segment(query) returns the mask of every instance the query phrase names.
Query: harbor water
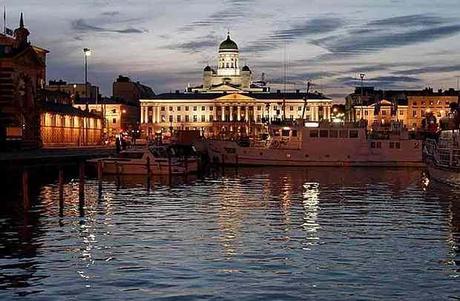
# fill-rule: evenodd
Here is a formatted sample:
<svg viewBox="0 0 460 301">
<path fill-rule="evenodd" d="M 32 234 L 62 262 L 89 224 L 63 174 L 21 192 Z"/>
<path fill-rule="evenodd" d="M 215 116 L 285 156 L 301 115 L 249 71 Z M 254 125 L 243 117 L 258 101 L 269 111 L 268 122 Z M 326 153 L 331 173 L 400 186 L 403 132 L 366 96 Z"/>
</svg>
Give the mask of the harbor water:
<svg viewBox="0 0 460 301">
<path fill-rule="evenodd" d="M 429 181 L 421 169 L 354 168 L 232 168 L 212 171 L 203 176 L 183 178 L 107 177 L 100 182 L 96 179 L 87 179 L 83 204 L 79 198 L 79 178 L 67 173 L 62 192 L 62 203 L 57 178 L 31 177 L 30 196 L 25 201 L 20 192 L 6 191 L 0 202 L 0 300 L 396 300 L 460 300 L 460 190 Z"/>
</svg>

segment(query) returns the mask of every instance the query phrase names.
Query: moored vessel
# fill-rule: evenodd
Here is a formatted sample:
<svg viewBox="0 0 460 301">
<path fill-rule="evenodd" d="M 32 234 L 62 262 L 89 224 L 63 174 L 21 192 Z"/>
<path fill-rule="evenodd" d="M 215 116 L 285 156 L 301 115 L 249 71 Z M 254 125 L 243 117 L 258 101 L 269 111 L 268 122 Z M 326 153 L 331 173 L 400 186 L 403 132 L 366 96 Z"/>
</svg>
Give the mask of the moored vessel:
<svg viewBox="0 0 460 301">
<path fill-rule="evenodd" d="M 105 158 L 88 160 L 89 163 L 97 164 L 104 174 L 135 175 L 144 175 L 148 174 L 155 175 L 179 175 L 197 172 L 198 168 L 198 159 L 195 151 L 192 146 L 182 145 L 152 145 L 142 149 L 122 151 L 117 157 Z"/>
<path fill-rule="evenodd" d="M 252 165 L 291 166 L 375 166 L 398 167 L 419 167 L 424 165 L 422 155 L 422 141 L 411 137 L 407 129 L 398 122 L 393 122 L 387 126 L 374 126 L 369 132 L 364 123 L 303 122 L 299 120 L 295 122 L 271 124 L 267 127 L 267 133 L 256 139 L 248 138 L 230 141 L 226 140 L 207 140 L 207 149 L 211 162 L 222 164 Z"/>
</svg>

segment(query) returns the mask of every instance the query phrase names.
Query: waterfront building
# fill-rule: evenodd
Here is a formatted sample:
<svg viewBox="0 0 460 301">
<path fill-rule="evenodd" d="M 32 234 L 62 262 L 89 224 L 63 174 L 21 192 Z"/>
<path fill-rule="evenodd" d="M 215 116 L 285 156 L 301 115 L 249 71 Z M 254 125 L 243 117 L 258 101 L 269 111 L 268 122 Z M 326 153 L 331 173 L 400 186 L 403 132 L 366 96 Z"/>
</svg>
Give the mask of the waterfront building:
<svg viewBox="0 0 460 301">
<path fill-rule="evenodd" d="M 113 84 L 113 98 L 122 100 L 129 104 L 133 104 L 139 106 L 139 99 L 146 99 L 151 98 L 155 96 L 155 94 L 152 88 L 142 84 L 139 81 L 135 82 L 131 81 L 129 77 L 120 75 Z"/>
<path fill-rule="evenodd" d="M 82 98 L 89 100 L 95 100 L 99 98 L 99 87 L 95 86 L 90 83 L 85 84 L 83 83 L 68 83 L 62 80 L 50 80 L 48 85 L 46 87 L 47 90 L 52 91 L 60 91 L 65 92 L 71 95 L 71 98 L 75 100 L 75 99 Z"/>
<path fill-rule="evenodd" d="M 349 120 L 358 120 L 365 119 L 370 127 L 373 122 L 387 123 L 391 120 L 401 121 L 407 128 L 415 130 L 420 129 L 423 124 L 423 120 L 429 115 L 435 116 L 437 120 L 448 115 L 450 111 L 450 104 L 459 102 L 460 92 L 453 89 L 444 91 L 440 90 L 436 92 L 429 88 L 422 90 L 394 90 L 386 91 L 376 90 L 367 87 L 361 92 L 360 88 L 356 88 L 355 92 L 346 97 L 346 106 Z M 364 99 L 359 99 L 362 94 Z"/>
<path fill-rule="evenodd" d="M 93 100 L 87 100 L 83 98 L 77 99 L 74 104 L 74 107 L 83 110 L 88 108 L 89 112 L 99 114 L 97 115 L 103 116 L 104 122 L 104 129 L 105 137 L 110 140 L 114 140 L 116 135 L 138 129 L 139 127 L 139 106 L 119 99 L 103 97 L 97 101 Z"/>
<path fill-rule="evenodd" d="M 5 34 L 0 34 L 0 149 L 9 148 L 16 148 L 29 149 L 48 146 L 81 145 L 93 144 L 100 141 L 102 125 L 101 118 L 87 112 L 72 108 L 70 95 L 63 93 L 55 93 L 45 89 L 46 75 L 46 56 L 49 51 L 31 44 L 28 39 L 30 33 L 24 24 L 22 13 L 19 26 L 12 36 Z"/>
<path fill-rule="evenodd" d="M 151 138 L 155 133 L 163 133 L 178 130 L 200 130 L 203 135 L 208 136 L 218 135 L 223 132 L 240 133 L 246 132 L 257 133 L 258 129 L 266 122 L 273 120 L 289 119 L 293 120 L 304 117 L 308 120 L 315 121 L 330 120 L 332 100 L 319 93 L 308 93 L 298 90 L 294 92 L 283 92 L 279 90 L 271 92 L 269 87 L 263 82 L 253 82 L 251 72 L 247 65 L 240 69 L 240 61 L 238 47 L 229 37 L 219 45 L 217 71 L 207 65 L 204 71 L 203 84 L 196 87 L 188 87 L 185 92 L 166 93 L 147 99 L 141 99 L 141 128 L 144 135 Z"/>
</svg>

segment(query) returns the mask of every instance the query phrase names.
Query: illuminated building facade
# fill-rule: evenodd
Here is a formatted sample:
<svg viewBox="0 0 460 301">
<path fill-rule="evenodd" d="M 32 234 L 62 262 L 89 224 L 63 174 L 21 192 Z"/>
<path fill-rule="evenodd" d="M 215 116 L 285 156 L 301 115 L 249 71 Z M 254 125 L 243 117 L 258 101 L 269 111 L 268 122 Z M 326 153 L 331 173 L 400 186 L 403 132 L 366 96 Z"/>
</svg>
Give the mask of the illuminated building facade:
<svg viewBox="0 0 460 301">
<path fill-rule="evenodd" d="M 203 85 L 195 87 L 188 87 L 185 93 L 180 92 L 159 94 L 154 97 L 140 100 L 141 107 L 140 118 L 142 132 L 146 137 L 151 137 L 157 133 L 178 130 L 200 130 L 203 135 L 208 136 L 218 135 L 223 132 L 240 133 L 257 133 L 257 129 L 268 121 L 286 119 L 294 120 L 302 117 L 303 113 L 306 119 L 313 121 L 330 120 L 332 100 L 319 93 L 308 93 L 298 90 L 294 92 L 271 92 L 264 82 L 252 82 L 252 72 L 247 65 L 240 69 L 240 62 L 238 45 L 228 37 L 219 45 L 217 72 L 209 66 L 204 67 Z"/>
<path fill-rule="evenodd" d="M 366 119 L 370 127 L 375 122 L 383 124 L 387 124 L 391 121 L 401 121 L 408 129 L 421 129 L 423 121 L 428 115 L 433 115 L 438 120 L 443 117 L 447 116 L 450 112 L 450 103 L 459 103 L 459 92 L 452 89 L 445 91 L 440 90 L 435 93 L 431 88 L 418 91 L 413 90 L 411 91 L 404 90 L 389 91 L 379 94 L 383 91 L 376 91 L 372 90 L 373 95 L 365 94 L 363 105 L 359 105 L 359 93 L 355 93 L 348 96 L 347 101 L 355 98 L 355 105 L 351 104 L 351 115 L 348 119 L 355 120 Z M 389 98 L 382 98 L 384 96 Z"/>
</svg>

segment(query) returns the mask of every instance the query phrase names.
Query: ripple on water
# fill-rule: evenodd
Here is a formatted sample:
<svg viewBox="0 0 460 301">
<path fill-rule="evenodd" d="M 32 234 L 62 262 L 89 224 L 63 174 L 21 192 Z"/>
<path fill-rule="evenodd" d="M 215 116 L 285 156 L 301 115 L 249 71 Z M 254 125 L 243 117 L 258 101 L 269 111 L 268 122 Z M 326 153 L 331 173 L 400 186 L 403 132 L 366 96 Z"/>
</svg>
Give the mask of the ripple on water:
<svg viewBox="0 0 460 301">
<path fill-rule="evenodd" d="M 231 170 L 199 179 L 167 181 L 155 178 L 148 185 L 145 178 L 134 177 L 117 179 L 106 178 L 99 196 L 97 181 L 87 181 L 85 207 L 79 208 L 78 185 L 74 180 L 64 186 L 65 205 L 61 213 L 58 204 L 59 188 L 54 184 L 41 184 L 29 210 L 14 204 L 6 204 L 0 215 L 0 299 L 58 300 L 62 298 L 91 300 L 121 299 L 126 300 L 236 300 L 259 300 L 404 299 L 411 300 L 452 298 L 460 295 L 459 283 L 460 217 L 459 191 L 432 183 L 426 188 L 420 170 L 410 169 L 261 168 Z"/>
</svg>

